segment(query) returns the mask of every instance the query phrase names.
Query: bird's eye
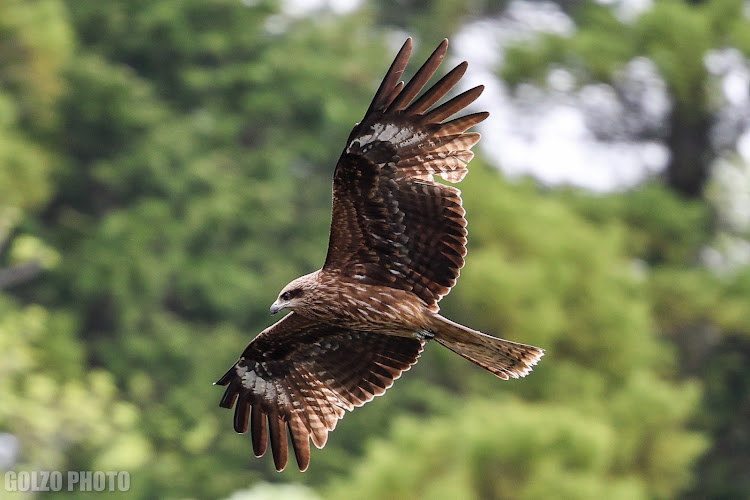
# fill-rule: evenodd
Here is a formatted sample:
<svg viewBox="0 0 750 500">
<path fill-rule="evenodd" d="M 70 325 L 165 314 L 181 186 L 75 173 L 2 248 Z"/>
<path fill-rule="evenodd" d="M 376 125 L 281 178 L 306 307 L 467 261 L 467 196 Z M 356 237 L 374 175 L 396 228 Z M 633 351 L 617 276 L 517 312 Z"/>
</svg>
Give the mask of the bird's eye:
<svg viewBox="0 0 750 500">
<path fill-rule="evenodd" d="M 280 298 L 285 301 L 286 301 L 290 300 L 291 296 L 289 292 L 288 291 L 283 293 L 282 293 Z"/>
</svg>

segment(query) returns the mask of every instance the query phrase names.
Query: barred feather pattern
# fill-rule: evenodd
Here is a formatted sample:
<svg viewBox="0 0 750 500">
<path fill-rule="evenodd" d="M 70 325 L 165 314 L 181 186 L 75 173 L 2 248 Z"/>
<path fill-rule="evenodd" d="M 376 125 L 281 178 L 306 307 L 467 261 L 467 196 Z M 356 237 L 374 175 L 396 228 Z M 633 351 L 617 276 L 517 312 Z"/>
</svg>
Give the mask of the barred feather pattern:
<svg viewBox="0 0 750 500">
<path fill-rule="evenodd" d="M 238 361 L 216 384 L 227 387 L 219 406 L 235 409 L 234 427 L 237 432 L 244 433 L 250 429 L 254 454 L 259 457 L 264 455 L 270 440 L 276 470 L 285 469 L 288 458 L 287 428 L 300 471 L 306 470 L 310 460 L 310 438 L 316 447 L 322 448 L 327 440 L 328 432 L 332 431 L 344 414 L 382 394 L 407 370 L 416 363 L 425 342 L 416 338 L 392 336 L 371 332 L 358 331 L 322 323 L 293 312 L 262 332 L 249 344 Z"/>
<path fill-rule="evenodd" d="M 480 134 L 466 132 L 488 116 L 485 112 L 453 117 L 477 98 L 483 89 L 477 86 L 443 103 L 438 104 L 458 82 L 468 66 L 462 62 L 423 93 L 446 53 L 447 40 L 442 43 L 408 83 L 400 81 L 413 47 L 409 38 L 395 58 L 361 123 L 355 125 L 334 172 L 332 221 L 328 253 L 323 268 L 288 283 L 271 307 L 271 312 L 290 308 L 293 312 L 262 332 L 247 347 L 237 363 L 216 383 L 226 387 L 220 406 L 234 409 L 234 426 L 238 433 L 250 431 L 254 454 L 262 457 L 270 444 L 277 471 L 287 465 L 289 436 L 300 470 L 306 470 L 310 460 L 310 440 L 320 449 L 344 414 L 384 393 L 402 373 L 416 363 L 426 341 L 432 339 L 503 379 L 524 377 L 544 354 L 543 349 L 492 337 L 455 323 L 439 315 L 438 301 L 454 286 L 465 261 L 467 237 L 465 214 L 459 189 L 435 181 L 436 175 L 453 184 L 462 181 Z"/>
<path fill-rule="evenodd" d="M 407 85 L 398 82 L 411 52 L 411 41 L 407 40 L 385 77 L 362 122 L 355 127 L 334 172 L 332 221 L 329 249 L 323 270 L 358 280 L 363 284 L 382 285 L 413 292 L 435 313 L 439 310 L 437 303 L 455 285 L 466 256 L 466 220 L 459 189 L 434 182 L 434 174 L 452 183 L 460 182 L 467 173 L 466 165 L 473 157 L 471 149 L 479 140 L 480 134 L 464 132 L 489 116 L 485 111 L 445 121 L 468 106 L 481 94 L 483 86 L 475 87 L 432 109 L 460 80 L 466 69 L 466 63 L 460 64 L 419 97 L 415 98 L 439 67 L 448 47 L 444 40 Z"/>
</svg>

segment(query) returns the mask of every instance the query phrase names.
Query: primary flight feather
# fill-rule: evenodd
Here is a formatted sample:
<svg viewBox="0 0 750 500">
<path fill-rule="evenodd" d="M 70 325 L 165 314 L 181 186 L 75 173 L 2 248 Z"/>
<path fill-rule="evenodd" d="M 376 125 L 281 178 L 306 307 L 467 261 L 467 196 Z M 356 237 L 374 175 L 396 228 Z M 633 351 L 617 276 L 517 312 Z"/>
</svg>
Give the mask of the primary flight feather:
<svg viewBox="0 0 750 500">
<path fill-rule="evenodd" d="M 238 433 L 250 429 L 255 456 L 264 456 L 269 440 L 276 469 L 282 471 L 288 460 L 287 428 L 300 471 L 308 469 L 310 458 L 310 440 L 321 449 L 342 415 L 384 393 L 402 373 L 416 363 L 426 341 L 433 340 L 503 379 L 524 377 L 545 353 L 542 349 L 489 336 L 440 317 L 438 303 L 455 284 L 466 255 L 466 220 L 459 189 L 433 181 L 436 174 L 452 184 L 463 180 L 480 135 L 466 131 L 489 116 L 484 112 L 451 118 L 479 97 L 484 87 L 475 87 L 442 104 L 435 106 L 462 78 L 468 63 L 461 63 L 417 98 L 444 58 L 448 43 L 445 39 L 406 85 L 400 80 L 413 48 L 409 37 L 396 56 L 363 119 L 354 128 L 334 171 L 332 222 L 327 256 L 323 268 L 288 283 L 271 307 L 272 314 L 284 309 L 293 311 L 258 335 L 247 347 L 237 363 L 216 383 L 227 387 L 220 406 L 235 409 L 234 426 Z"/>
</svg>

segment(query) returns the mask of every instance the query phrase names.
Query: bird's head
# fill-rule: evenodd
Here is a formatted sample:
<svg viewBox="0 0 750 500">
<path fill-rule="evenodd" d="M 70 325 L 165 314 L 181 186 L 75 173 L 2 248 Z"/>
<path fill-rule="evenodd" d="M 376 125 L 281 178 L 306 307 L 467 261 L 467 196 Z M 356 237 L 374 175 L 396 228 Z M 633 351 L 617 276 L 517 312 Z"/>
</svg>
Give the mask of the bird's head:
<svg viewBox="0 0 750 500">
<path fill-rule="evenodd" d="M 277 298 L 270 308 L 271 314 L 275 314 L 284 309 L 294 310 L 303 305 L 307 294 L 309 293 L 314 285 L 315 280 L 314 276 L 315 272 L 296 279 L 291 282 L 282 289 Z"/>
</svg>

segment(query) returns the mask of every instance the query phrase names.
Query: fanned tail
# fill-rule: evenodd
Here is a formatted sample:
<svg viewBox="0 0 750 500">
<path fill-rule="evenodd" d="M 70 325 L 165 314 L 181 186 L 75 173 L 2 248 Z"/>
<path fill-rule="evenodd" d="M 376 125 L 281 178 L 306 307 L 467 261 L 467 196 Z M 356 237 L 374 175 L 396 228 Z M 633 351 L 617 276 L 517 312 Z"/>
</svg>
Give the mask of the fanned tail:
<svg viewBox="0 0 750 500">
<path fill-rule="evenodd" d="M 439 315 L 434 315 L 432 329 L 435 335 L 434 340 L 468 360 L 503 379 L 518 378 L 526 376 L 538 362 L 544 354 L 544 350 L 540 348 L 493 337 L 461 325 Z"/>
</svg>

